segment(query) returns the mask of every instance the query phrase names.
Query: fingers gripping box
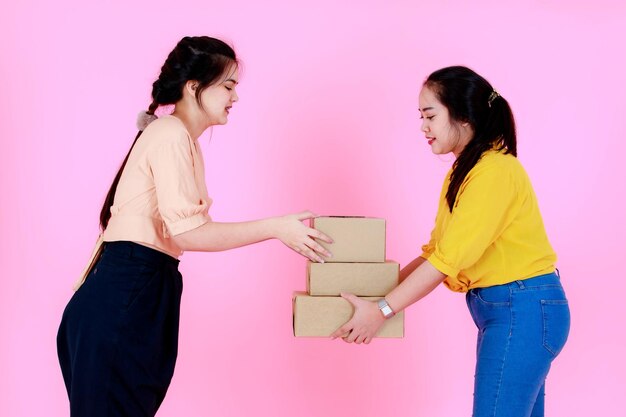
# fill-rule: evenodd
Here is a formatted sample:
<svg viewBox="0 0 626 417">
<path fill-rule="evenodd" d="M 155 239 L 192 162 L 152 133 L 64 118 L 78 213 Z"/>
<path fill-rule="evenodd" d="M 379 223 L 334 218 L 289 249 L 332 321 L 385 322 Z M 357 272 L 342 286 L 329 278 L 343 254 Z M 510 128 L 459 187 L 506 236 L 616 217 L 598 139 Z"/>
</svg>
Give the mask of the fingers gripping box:
<svg viewBox="0 0 626 417">
<path fill-rule="evenodd" d="M 295 293 L 293 301 L 294 304 L 293 309 L 294 315 L 293 319 L 294 335 L 297 337 L 328 337 L 351 318 L 353 314 L 353 307 L 348 301 L 340 297 L 310 296 L 304 293 Z M 402 338 L 404 335 L 404 312 L 400 312 L 390 319 L 386 320 L 375 336 L 382 338 Z M 365 297 L 366 300 L 377 301 L 380 297 Z"/>
</svg>

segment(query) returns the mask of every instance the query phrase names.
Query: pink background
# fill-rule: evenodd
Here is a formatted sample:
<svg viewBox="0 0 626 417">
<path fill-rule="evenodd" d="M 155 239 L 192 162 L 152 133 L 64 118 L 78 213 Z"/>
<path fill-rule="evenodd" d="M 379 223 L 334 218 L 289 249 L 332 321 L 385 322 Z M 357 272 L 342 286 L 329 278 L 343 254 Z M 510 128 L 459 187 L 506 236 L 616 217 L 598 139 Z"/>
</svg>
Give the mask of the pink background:
<svg viewBox="0 0 626 417">
<path fill-rule="evenodd" d="M 385 217 L 388 222 L 388 256 L 405 264 L 417 255 L 433 224 L 439 189 L 453 158 L 432 156 L 419 129 L 417 99 L 421 82 L 432 71 L 446 65 L 466 64 L 485 76 L 511 103 L 519 124 L 519 156 L 533 180 L 572 309 L 572 329 L 568 345 L 557 360 L 547 383 L 547 414 L 553 416 L 624 415 L 623 396 L 626 389 L 624 274 L 625 86 L 624 40 L 625 3 L 620 1 L 527 1 L 509 5 L 496 1 L 319 1 L 300 4 L 285 0 L 105 2 L 21 0 L 5 4 L 0 19 L 1 209 L 0 416 L 68 416 L 68 403 L 56 357 L 55 336 L 61 314 L 97 234 L 97 219 L 103 196 L 135 133 L 135 115 L 149 104 L 150 86 L 168 52 L 183 34 L 209 34 L 232 42 L 245 65 L 239 95 L 228 124 L 202 139 L 214 220 L 238 221 L 310 209 L 322 214 L 346 214 Z M 305 260 L 275 241 L 222 253 L 183 255 L 181 267 L 185 280 L 178 367 L 159 416 L 437 416 L 470 415 L 476 332 L 462 296 L 441 288 L 407 311 L 405 339 L 379 340 L 368 346 L 347 345 L 339 341 L 293 338 L 291 326 L 291 294 L 305 287 Z"/>
</svg>

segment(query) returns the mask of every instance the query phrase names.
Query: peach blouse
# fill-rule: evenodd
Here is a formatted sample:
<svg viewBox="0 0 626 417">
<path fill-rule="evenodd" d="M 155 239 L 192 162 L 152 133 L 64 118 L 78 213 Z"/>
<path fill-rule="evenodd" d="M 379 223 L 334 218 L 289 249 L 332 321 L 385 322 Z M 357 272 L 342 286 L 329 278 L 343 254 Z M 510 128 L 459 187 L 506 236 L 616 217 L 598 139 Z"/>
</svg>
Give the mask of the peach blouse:
<svg viewBox="0 0 626 417">
<path fill-rule="evenodd" d="M 178 258 L 183 252 L 170 238 L 201 226 L 211 220 L 208 210 L 212 202 L 207 192 L 204 174 L 204 163 L 199 143 L 191 138 L 181 120 L 172 115 L 165 115 L 151 123 L 139 137 L 130 155 L 119 182 L 111 211 L 111 217 L 103 236 L 105 242 L 126 240 L 143 244 Z"/>
</svg>

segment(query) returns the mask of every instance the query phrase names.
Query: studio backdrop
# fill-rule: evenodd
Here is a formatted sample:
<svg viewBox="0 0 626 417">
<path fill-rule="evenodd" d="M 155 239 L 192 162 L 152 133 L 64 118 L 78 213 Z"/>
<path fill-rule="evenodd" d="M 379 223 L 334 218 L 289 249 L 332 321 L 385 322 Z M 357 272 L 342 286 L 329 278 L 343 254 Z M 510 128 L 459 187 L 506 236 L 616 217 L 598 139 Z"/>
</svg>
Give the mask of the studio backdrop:
<svg viewBox="0 0 626 417">
<path fill-rule="evenodd" d="M 242 61 L 239 95 L 226 126 L 218 126 L 199 139 L 206 159 L 206 180 L 213 203 L 210 213 L 215 221 L 241 221 L 310 209 L 319 214 L 376 216 L 387 220 L 387 257 L 404 265 L 419 255 L 433 225 L 440 188 L 453 157 L 433 155 L 420 130 L 418 93 L 427 74 L 444 66 L 462 64 L 485 76 L 511 104 L 518 124 L 518 154 L 533 183 L 572 310 L 571 336 L 547 380 L 547 416 L 623 416 L 621 400 L 625 391 L 624 274 L 625 93 L 624 28 L 626 5 L 620 1 L 362 1 L 136 1 L 20 0 L 4 4 L 0 19 L 0 232 L 1 289 L 0 294 L 0 415 L 9 417 L 68 416 L 69 406 L 56 355 L 55 338 L 61 315 L 98 234 L 98 215 L 106 192 L 134 137 L 136 114 L 149 106 L 151 85 L 171 48 L 184 35 L 211 35 L 232 43 Z M 185 253 L 180 260 L 184 283 L 178 365 L 159 416 L 470 416 L 477 333 L 462 296 L 441 287 L 406 311 L 405 338 L 373 341 L 370 345 L 349 345 L 338 340 L 293 338 L 291 294 L 305 289 L 305 260 L 275 241 L 221 253 Z"/>
</svg>

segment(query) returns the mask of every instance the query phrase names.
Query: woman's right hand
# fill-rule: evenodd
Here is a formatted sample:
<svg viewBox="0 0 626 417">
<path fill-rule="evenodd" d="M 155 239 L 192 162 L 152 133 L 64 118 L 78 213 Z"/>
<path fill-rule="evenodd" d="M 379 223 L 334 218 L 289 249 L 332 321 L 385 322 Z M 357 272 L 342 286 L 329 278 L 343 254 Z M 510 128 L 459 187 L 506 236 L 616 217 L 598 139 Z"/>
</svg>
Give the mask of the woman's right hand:
<svg viewBox="0 0 626 417">
<path fill-rule="evenodd" d="M 332 239 L 318 230 L 306 226 L 303 221 L 317 216 L 309 211 L 298 213 L 275 218 L 277 223 L 276 230 L 276 237 L 291 249 L 313 261 L 323 263 L 324 261 L 321 256 L 329 258 L 333 255 L 313 239 L 318 239 L 328 243 L 333 243 Z"/>
</svg>

